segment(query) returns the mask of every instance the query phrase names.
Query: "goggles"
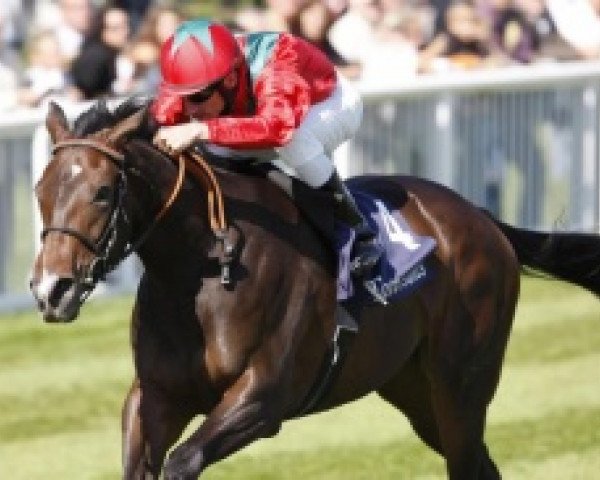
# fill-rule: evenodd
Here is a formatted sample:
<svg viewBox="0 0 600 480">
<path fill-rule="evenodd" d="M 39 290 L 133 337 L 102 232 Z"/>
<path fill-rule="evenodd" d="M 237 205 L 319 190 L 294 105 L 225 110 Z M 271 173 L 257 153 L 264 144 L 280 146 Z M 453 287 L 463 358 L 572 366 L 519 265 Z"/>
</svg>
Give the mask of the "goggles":
<svg viewBox="0 0 600 480">
<path fill-rule="evenodd" d="M 197 104 L 202 103 L 206 101 L 213 95 L 215 91 L 219 89 L 221 82 L 222 81 L 218 81 L 199 91 L 189 95 L 185 97 L 189 102 Z"/>
</svg>

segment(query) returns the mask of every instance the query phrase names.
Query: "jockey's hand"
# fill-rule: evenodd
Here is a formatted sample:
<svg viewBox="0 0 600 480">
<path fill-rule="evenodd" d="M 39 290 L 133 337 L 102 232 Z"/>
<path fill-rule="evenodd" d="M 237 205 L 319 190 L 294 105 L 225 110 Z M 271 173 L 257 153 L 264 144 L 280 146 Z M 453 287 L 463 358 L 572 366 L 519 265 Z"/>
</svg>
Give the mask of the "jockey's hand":
<svg viewBox="0 0 600 480">
<path fill-rule="evenodd" d="M 154 145 L 165 152 L 172 155 L 177 154 L 187 149 L 195 142 L 200 141 L 207 140 L 209 134 L 207 125 L 202 122 L 190 122 L 174 126 L 162 127 L 158 130 L 153 139 Z"/>
</svg>

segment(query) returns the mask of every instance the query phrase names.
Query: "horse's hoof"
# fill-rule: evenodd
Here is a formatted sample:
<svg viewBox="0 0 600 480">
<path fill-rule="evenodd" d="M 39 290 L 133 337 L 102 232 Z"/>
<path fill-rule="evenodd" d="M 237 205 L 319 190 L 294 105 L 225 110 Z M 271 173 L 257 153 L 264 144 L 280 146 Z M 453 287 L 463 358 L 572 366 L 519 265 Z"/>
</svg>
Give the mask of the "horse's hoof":
<svg viewBox="0 0 600 480">
<path fill-rule="evenodd" d="M 179 447 L 173 451 L 167 460 L 164 467 L 164 480 L 196 480 L 199 476 L 202 469 L 203 461 L 203 456 L 202 452 L 183 447 Z"/>
<path fill-rule="evenodd" d="M 199 477 L 196 475 L 189 475 L 181 473 L 169 472 L 165 471 L 164 475 L 163 476 L 164 480 L 195 480 Z"/>
</svg>

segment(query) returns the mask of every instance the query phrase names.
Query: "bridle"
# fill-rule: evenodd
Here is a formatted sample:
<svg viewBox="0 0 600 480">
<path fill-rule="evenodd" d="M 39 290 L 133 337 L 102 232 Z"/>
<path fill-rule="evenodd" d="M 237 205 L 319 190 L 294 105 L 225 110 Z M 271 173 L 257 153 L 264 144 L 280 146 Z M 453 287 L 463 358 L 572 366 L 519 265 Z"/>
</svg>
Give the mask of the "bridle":
<svg viewBox="0 0 600 480">
<path fill-rule="evenodd" d="M 119 232 L 124 230 L 131 234 L 131 225 L 123 204 L 127 193 L 127 167 L 124 154 L 106 144 L 94 139 L 86 139 L 70 139 L 59 142 L 53 145 L 51 153 L 55 154 L 58 150 L 71 147 L 85 147 L 90 148 L 101 153 L 115 165 L 119 171 L 107 221 L 97 239 L 92 239 L 75 229 L 65 226 L 50 226 L 42 230 L 41 236 L 42 242 L 50 232 L 58 232 L 75 238 L 90 251 L 94 254 L 94 258 L 88 267 L 77 273 L 79 282 L 84 288 L 85 292 L 81 300 L 85 300 L 91 292 L 98 281 L 103 280 L 120 262 L 144 243 L 151 232 L 172 205 L 180 192 L 185 174 L 185 163 L 182 155 L 178 157 L 178 174 L 176 182 L 169 197 L 145 232 L 134 243 L 127 239 L 123 242 L 125 248 L 120 253 L 115 250 L 119 243 Z"/>
</svg>

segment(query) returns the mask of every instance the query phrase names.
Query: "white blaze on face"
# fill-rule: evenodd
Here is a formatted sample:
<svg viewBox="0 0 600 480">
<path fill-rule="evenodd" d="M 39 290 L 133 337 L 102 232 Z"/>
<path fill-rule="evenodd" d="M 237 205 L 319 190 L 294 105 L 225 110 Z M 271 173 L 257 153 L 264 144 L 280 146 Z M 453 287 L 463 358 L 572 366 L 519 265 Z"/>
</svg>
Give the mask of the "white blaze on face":
<svg viewBox="0 0 600 480">
<path fill-rule="evenodd" d="M 72 179 L 79 175 L 83 170 L 81 166 L 76 164 L 73 164 L 71 167 L 71 172 L 70 170 L 71 175 L 71 179 Z"/>
<path fill-rule="evenodd" d="M 41 299 L 48 299 L 51 292 L 58 281 L 59 278 L 57 274 L 51 273 L 44 269 L 42 275 L 38 284 L 36 288 L 38 297 Z"/>
</svg>

